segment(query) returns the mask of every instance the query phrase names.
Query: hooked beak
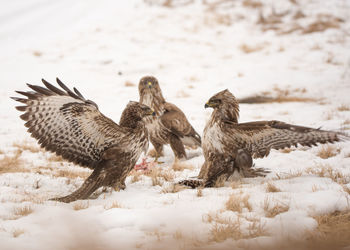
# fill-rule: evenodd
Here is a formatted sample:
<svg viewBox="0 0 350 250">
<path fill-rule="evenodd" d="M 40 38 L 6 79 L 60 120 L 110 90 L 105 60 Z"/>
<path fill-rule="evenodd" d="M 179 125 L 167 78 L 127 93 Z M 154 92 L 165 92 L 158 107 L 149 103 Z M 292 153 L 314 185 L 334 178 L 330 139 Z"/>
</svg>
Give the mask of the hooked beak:
<svg viewBox="0 0 350 250">
<path fill-rule="evenodd" d="M 151 107 L 150 110 L 148 114 L 154 116 L 156 115 L 156 113 Z"/>
<path fill-rule="evenodd" d="M 152 87 L 152 82 L 148 82 L 148 88 L 151 89 Z"/>
<path fill-rule="evenodd" d="M 205 109 L 209 107 L 210 107 L 208 102 L 206 103 L 205 103 L 204 107 Z"/>
</svg>

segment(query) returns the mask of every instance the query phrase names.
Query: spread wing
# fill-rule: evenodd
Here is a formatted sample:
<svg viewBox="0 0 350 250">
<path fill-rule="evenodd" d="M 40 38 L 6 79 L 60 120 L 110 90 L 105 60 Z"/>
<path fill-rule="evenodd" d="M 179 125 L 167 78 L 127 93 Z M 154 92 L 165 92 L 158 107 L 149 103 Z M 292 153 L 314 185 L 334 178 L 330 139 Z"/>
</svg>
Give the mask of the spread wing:
<svg viewBox="0 0 350 250">
<path fill-rule="evenodd" d="M 280 149 L 288 147 L 300 145 L 307 146 L 317 145 L 317 143 L 323 143 L 339 141 L 343 138 L 348 138 L 347 136 L 336 132 L 328 131 L 306 127 L 293 125 L 278 121 L 261 121 L 257 122 L 242 123 L 238 124 L 227 122 L 224 129 L 226 136 L 228 145 L 238 148 L 244 148 L 250 152 L 255 158 L 261 158 L 267 156 L 271 149 Z"/>
<path fill-rule="evenodd" d="M 201 145 L 201 138 L 197 132 L 194 129 L 187 119 L 184 113 L 173 104 L 170 104 L 175 107 L 169 111 L 166 111 L 160 118 L 163 125 L 169 130 L 180 138 L 186 138 L 185 142 L 186 141 L 189 141 L 189 145 L 190 144 L 193 144 L 199 146 Z M 190 141 L 192 139 L 192 143 Z M 170 105 L 169 103 L 167 104 Z"/>
<path fill-rule="evenodd" d="M 126 133 L 125 129 L 121 127 L 110 119 L 104 116 L 98 109 L 97 105 L 93 102 L 84 98 L 78 90 L 74 88 L 74 92 L 69 89 L 57 78 L 57 82 L 62 89 L 57 88 L 44 80 L 42 80 L 46 88 L 34 85 L 27 84 L 33 91 L 24 92 L 20 91 L 15 91 L 23 95 L 28 98 L 11 97 L 13 99 L 26 105 L 15 108 L 24 112 L 20 117 L 26 121 L 25 125 L 33 137 L 37 139 L 39 144 L 48 151 L 54 152 L 69 161 L 90 168 L 94 168 L 101 159 L 103 152 L 112 145 L 115 146 L 122 141 Z"/>
</svg>

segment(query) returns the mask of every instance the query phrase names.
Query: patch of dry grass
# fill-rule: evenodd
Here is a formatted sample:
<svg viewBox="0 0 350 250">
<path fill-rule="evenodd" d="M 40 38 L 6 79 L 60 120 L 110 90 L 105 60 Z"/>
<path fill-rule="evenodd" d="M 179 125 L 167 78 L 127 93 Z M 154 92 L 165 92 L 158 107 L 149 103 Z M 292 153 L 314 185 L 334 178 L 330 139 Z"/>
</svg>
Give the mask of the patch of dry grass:
<svg viewBox="0 0 350 250">
<path fill-rule="evenodd" d="M 58 169 L 58 170 L 51 173 L 53 177 L 63 177 L 71 179 L 75 179 L 79 177 L 85 179 L 92 173 L 83 171 L 76 170 L 62 169 Z"/>
<path fill-rule="evenodd" d="M 232 181 L 230 186 L 231 186 L 232 189 L 236 189 L 242 187 L 242 180 L 240 179 L 238 180 Z"/>
<path fill-rule="evenodd" d="M 221 242 L 229 238 L 232 238 L 236 240 L 241 239 L 243 238 L 243 234 L 240 228 L 240 220 L 238 219 L 234 221 L 230 221 L 224 224 L 219 223 L 215 223 L 213 227 L 212 227 L 210 231 L 211 235 L 211 240 L 217 242 Z"/>
<path fill-rule="evenodd" d="M 21 159 L 22 151 L 23 150 L 16 150 L 13 155 L 6 155 L 1 159 L 0 160 L 0 174 L 6 173 L 23 172 L 30 172 L 30 169 L 27 169 L 23 167 L 23 160 Z"/>
<path fill-rule="evenodd" d="M 53 153 L 51 154 L 46 158 L 48 160 L 46 161 L 53 162 L 65 162 L 65 161 L 62 157 L 57 155 Z"/>
<path fill-rule="evenodd" d="M 141 180 L 141 176 L 143 175 L 143 172 L 141 171 L 132 170 L 129 174 L 129 176 L 132 176 L 131 181 L 131 183 L 133 183 L 137 182 Z"/>
<path fill-rule="evenodd" d="M 350 111 L 350 106 L 348 105 L 343 104 L 341 105 L 336 109 L 339 111 Z"/>
<path fill-rule="evenodd" d="M 197 188 L 197 194 L 196 192 L 197 197 L 203 197 L 203 189 L 204 188 L 201 187 Z"/>
<path fill-rule="evenodd" d="M 104 204 L 104 209 L 107 210 L 115 208 L 122 208 L 122 206 L 119 202 L 115 201 L 112 202 L 112 203 L 105 205 Z"/>
<path fill-rule="evenodd" d="M 194 166 L 188 164 L 180 161 L 175 160 L 175 161 L 172 166 L 172 169 L 175 171 L 182 171 L 186 169 L 193 170 L 194 168 Z"/>
<path fill-rule="evenodd" d="M 299 170 L 298 171 L 292 172 L 286 173 L 288 174 L 282 174 L 284 175 L 276 173 L 276 177 L 272 179 L 275 180 L 281 180 L 290 179 L 302 176 L 303 175 L 303 171 Z"/>
<path fill-rule="evenodd" d="M 182 185 L 176 184 L 172 184 L 168 185 L 169 186 L 163 188 L 162 191 L 162 193 L 176 193 L 181 191 L 185 189 L 187 189 L 187 187 Z"/>
<path fill-rule="evenodd" d="M 25 233 L 25 230 L 21 229 L 16 229 L 12 231 L 12 234 L 14 238 L 16 238 Z"/>
<path fill-rule="evenodd" d="M 33 50 L 33 55 L 37 57 L 40 57 L 44 54 L 40 51 L 35 50 L 34 52 Z"/>
<path fill-rule="evenodd" d="M 41 148 L 40 147 L 39 145 L 29 141 L 25 140 L 21 142 L 15 142 L 13 143 L 13 147 L 17 148 L 22 151 L 30 151 L 32 153 L 45 152 L 45 150 Z"/>
<path fill-rule="evenodd" d="M 281 213 L 286 212 L 288 211 L 290 207 L 289 204 L 284 203 L 280 202 L 277 202 L 273 205 L 271 205 L 271 201 L 269 197 L 267 195 L 264 201 L 263 206 L 263 207 L 265 214 L 266 217 L 271 218 L 272 218 Z"/>
<path fill-rule="evenodd" d="M 147 155 L 154 158 L 157 157 L 157 151 L 155 149 L 151 149 L 148 153 Z"/>
<path fill-rule="evenodd" d="M 174 234 L 173 233 L 173 238 L 176 240 L 181 240 L 183 237 L 183 235 L 181 231 L 180 230 L 176 230 Z"/>
<path fill-rule="evenodd" d="M 243 6 L 245 7 L 254 8 L 252 9 L 260 8 L 264 5 L 259 1 L 249 0 L 244 0 L 242 3 Z"/>
<path fill-rule="evenodd" d="M 190 97 L 190 94 L 189 94 L 183 90 L 181 90 L 177 92 L 176 97 L 181 98 L 186 98 Z"/>
<path fill-rule="evenodd" d="M 33 208 L 30 206 L 22 206 L 20 207 L 16 207 L 13 209 L 14 219 L 18 219 L 18 218 L 26 216 L 32 213 L 33 212 Z"/>
<path fill-rule="evenodd" d="M 308 91 L 304 88 L 299 88 L 291 89 L 289 86 L 287 89 L 283 89 L 277 86 L 274 86 L 273 91 L 274 92 L 268 91 L 264 91 L 260 94 L 239 99 L 239 102 L 242 103 L 254 104 L 259 103 L 270 103 L 299 102 L 316 102 L 321 101 L 313 98 L 301 96 L 307 92 Z"/>
<path fill-rule="evenodd" d="M 228 210 L 240 213 L 242 213 L 243 209 L 245 208 L 250 212 L 252 211 L 252 207 L 249 202 L 249 195 L 237 194 L 234 194 L 230 195 L 229 199 L 225 204 L 225 208 Z"/>
<path fill-rule="evenodd" d="M 350 119 L 347 119 L 343 121 L 342 125 L 350 125 Z"/>
<path fill-rule="evenodd" d="M 171 171 L 167 169 L 163 169 L 159 167 L 153 167 L 151 170 L 144 172 L 144 175 L 151 177 L 152 182 L 152 186 L 157 186 L 155 185 L 162 186 L 164 181 L 170 182 L 174 180 L 175 176 L 175 174 Z"/>
<path fill-rule="evenodd" d="M 316 216 L 313 218 L 317 221 L 318 225 L 315 233 L 310 235 L 311 241 L 319 244 L 325 248 L 322 249 L 339 249 L 350 245 L 350 211 L 342 211 L 344 212 L 335 211 L 335 212 L 327 214 Z"/>
<path fill-rule="evenodd" d="M 340 23 L 344 22 L 343 21 L 342 19 L 332 16 L 328 16 L 328 18 L 324 18 L 326 19 L 319 17 L 318 19 L 311 23 L 307 26 L 303 28 L 302 33 L 303 34 L 308 34 L 316 32 L 322 32 L 328 29 L 332 29 L 331 28 L 335 29 L 339 29 L 340 27 Z"/>
<path fill-rule="evenodd" d="M 280 189 L 275 185 L 271 182 L 268 182 L 266 186 L 266 192 L 281 192 L 281 189 Z"/>
<path fill-rule="evenodd" d="M 350 179 L 350 176 L 345 175 L 341 172 L 340 171 L 333 168 L 329 165 L 323 164 L 318 164 L 313 167 L 306 169 L 306 171 L 308 174 L 312 174 L 320 177 L 324 177 L 329 178 L 333 181 L 341 185 L 344 184 L 349 183 Z"/>
<path fill-rule="evenodd" d="M 250 220 L 250 222 L 247 228 L 242 228 L 242 218 L 238 217 L 234 220 L 221 218 L 217 215 L 212 218 L 212 222 L 214 222 L 214 224 L 210 231 L 210 241 L 221 242 L 231 238 L 235 240 L 246 239 L 254 238 L 268 235 L 263 225 L 259 219 Z"/>
<path fill-rule="evenodd" d="M 263 50 L 266 46 L 266 44 L 260 44 L 253 46 L 254 45 L 241 44 L 239 47 L 240 50 L 247 54 L 250 53 L 257 52 Z"/>
<path fill-rule="evenodd" d="M 327 159 L 335 156 L 341 152 L 341 149 L 333 145 L 323 145 L 320 150 L 317 152 L 317 156 L 318 156 L 323 159 Z"/>
<path fill-rule="evenodd" d="M 285 149 L 280 149 L 279 152 L 284 153 L 289 153 L 296 150 L 295 148 L 283 148 Z"/>
<path fill-rule="evenodd" d="M 85 202 L 86 201 L 78 201 L 79 202 L 75 202 L 73 205 L 73 209 L 77 211 L 80 210 L 87 209 L 89 206 L 89 201 Z"/>
<path fill-rule="evenodd" d="M 135 84 L 129 81 L 126 81 L 124 84 L 125 87 L 132 87 L 137 86 Z"/>
</svg>

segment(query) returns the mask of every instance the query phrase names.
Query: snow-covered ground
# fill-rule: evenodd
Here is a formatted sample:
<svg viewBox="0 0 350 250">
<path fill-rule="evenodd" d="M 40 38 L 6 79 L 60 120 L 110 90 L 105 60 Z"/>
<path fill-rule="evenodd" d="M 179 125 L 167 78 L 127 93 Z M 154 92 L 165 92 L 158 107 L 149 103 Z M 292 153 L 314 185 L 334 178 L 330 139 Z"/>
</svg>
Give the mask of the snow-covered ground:
<svg viewBox="0 0 350 250">
<path fill-rule="evenodd" d="M 273 246 L 278 240 L 286 238 L 304 238 L 305 232 L 314 230 L 318 225 L 313 216 L 349 209 L 350 167 L 350 142 L 340 142 L 331 147 L 323 146 L 286 151 L 272 151 L 268 158 L 256 160 L 256 166 L 272 169 L 266 178 L 238 179 L 220 188 L 204 189 L 200 191 L 189 189 L 173 190 L 172 184 L 180 180 L 197 175 L 204 158 L 200 149 L 187 151 L 192 158 L 183 163 L 193 167 L 175 172 L 172 166 L 174 160 L 172 150 L 167 147 L 156 177 L 134 173 L 127 180 L 127 188 L 122 191 L 101 193 L 94 199 L 66 204 L 46 200 L 68 194 L 81 184 L 90 171 L 62 161 L 38 148 L 34 139 L 30 138 L 9 96 L 15 96 L 14 90 L 26 90 L 25 83 L 39 84 L 42 77 L 52 83 L 57 76 L 70 87 L 76 86 L 87 98 L 95 101 L 103 113 L 117 122 L 128 100 L 138 100 L 137 82 L 143 75 L 153 75 L 158 78 L 165 98 L 181 108 L 197 131 L 201 133 L 212 110 L 203 110 L 204 103 L 215 93 L 227 88 L 238 98 L 259 94 L 289 96 L 313 99 L 308 102 L 290 102 L 241 105 L 241 121 L 276 119 L 290 123 L 327 129 L 350 131 L 350 0 L 244 1 L 196 1 L 186 5 L 184 1 L 159 1 L 27 0 L 1 0 L 0 17 L 0 118 L 0 249 L 186 249 L 203 248 L 210 249 L 242 247 Z M 333 152 L 333 156 L 324 159 L 319 156 L 322 150 Z M 311 32 L 326 25 L 333 27 L 319 32 Z M 235 208 L 231 203 L 241 200 Z M 155 177 L 160 184 L 154 183 Z"/>
</svg>

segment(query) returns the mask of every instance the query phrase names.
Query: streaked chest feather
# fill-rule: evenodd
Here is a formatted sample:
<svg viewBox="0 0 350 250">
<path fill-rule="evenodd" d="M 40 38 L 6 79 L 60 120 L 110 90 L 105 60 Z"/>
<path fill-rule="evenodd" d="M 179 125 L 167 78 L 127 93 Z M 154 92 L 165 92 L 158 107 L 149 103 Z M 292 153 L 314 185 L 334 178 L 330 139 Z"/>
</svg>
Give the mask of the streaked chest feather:
<svg viewBox="0 0 350 250">
<path fill-rule="evenodd" d="M 204 151 L 214 151 L 212 150 L 218 151 L 222 151 L 224 147 L 223 142 L 223 134 L 221 128 L 218 124 L 214 122 L 215 123 L 206 126 L 204 130 L 203 139 L 203 147 Z"/>
<path fill-rule="evenodd" d="M 144 131 L 139 131 L 141 132 L 132 135 L 128 144 L 128 147 L 124 151 L 131 152 L 132 158 L 131 160 L 136 162 L 142 153 L 142 152 L 146 153 L 148 149 L 149 144 L 148 141 L 148 134 Z"/>
</svg>

